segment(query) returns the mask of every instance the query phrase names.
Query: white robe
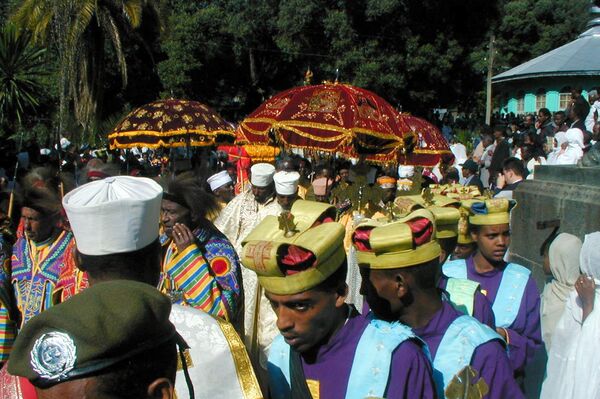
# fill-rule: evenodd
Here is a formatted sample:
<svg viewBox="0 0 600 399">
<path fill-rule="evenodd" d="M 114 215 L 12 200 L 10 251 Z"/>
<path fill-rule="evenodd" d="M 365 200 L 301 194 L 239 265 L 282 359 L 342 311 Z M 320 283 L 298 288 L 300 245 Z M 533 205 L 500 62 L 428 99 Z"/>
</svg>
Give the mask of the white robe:
<svg viewBox="0 0 600 399">
<path fill-rule="evenodd" d="M 176 329 L 190 347 L 189 352 L 192 365 L 188 370 L 194 389 L 196 398 L 258 399 L 263 397 L 244 345 L 231 324 L 225 321 L 219 320 L 203 311 L 194 308 L 177 305 L 173 305 L 170 318 Z M 178 399 L 189 399 L 189 393 L 184 374 L 183 369 L 178 366 L 175 387 Z"/>
</svg>

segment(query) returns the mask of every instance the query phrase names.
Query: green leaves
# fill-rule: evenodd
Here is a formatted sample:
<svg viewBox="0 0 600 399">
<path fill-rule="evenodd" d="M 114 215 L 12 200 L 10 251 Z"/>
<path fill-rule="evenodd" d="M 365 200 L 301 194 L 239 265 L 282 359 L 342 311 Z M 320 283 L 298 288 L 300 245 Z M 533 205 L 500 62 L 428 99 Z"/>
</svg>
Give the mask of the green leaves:
<svg viewBox="0 0 600 399">
<path fill-rule="evenodd" d="M 14 125 L 14 119 L 20 124 L 26 112 L 33 112 L 39 103 L 38 99 L 42 86 L 40 79 L 47 74 L 44 57 L 45 50 L 34 47 L 31 42 L 31 35 L 26 32 L 19 32 L 13 24 L 5 24 L 0 32 L 0 122 Z"/>
</svg>

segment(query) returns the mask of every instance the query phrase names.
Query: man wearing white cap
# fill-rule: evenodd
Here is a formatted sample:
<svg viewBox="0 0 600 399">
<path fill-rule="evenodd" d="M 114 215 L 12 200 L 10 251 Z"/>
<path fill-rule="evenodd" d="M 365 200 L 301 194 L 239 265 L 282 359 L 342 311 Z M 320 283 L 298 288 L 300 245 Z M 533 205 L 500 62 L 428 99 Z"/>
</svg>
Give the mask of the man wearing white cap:
<svg viewBox="0 0 600 399">
<path fill-rule="evenodd" d="M 265 163 L 259 163 L 251 166 L 251 189 L 242 193 L 229 202 L 215 221 L 215 226 L 224 233 L 234 246 L 239 255 L 242 249 L 241 242 L 260 221 L 256 220 L 260 210 L 267 207 L 279 207 L 274 197 L 274 190 L 273 177 L 275 170 L 273 165 Z"/>
<path fill-rule="evenodd" d="M 161 269 L 160 261 L 159 224 L 163 191 L 159 184 L 150 179 L 125 176 L 117 176 L 86 184 L 67 194 L 63 201 L 77 244 L 80 269 L 87 272 L 90 285 L 105 281 L 124 279 L 135 280 L 157 286 Z M 187 369 L 197 397 L 260 398 L 261 394 L 257 382 L 242 344 L 231 324 L 217 319 L 198 309 L 173 304 L 170 319 L 179 333 L 191 347 L 185 354 Z M 175 386 L 178 398 L 189 398 L 184 370 L 178 370 Z"/>
<path fill-rule="evenodd" d="M 222 208 L 234 198 L 234 189 L 232 180 L 230 176 L 226 170 L 217 173 L 209 177 L 207 181 L 213 194 L 217 197 L 222 205 L 221 208 Z"/>
<path fill-rule="evenodd" d="M 273 179 L 275 184 L 275 188 L 277 201 L 283 210 L 289 211 L 293 205 L 294 201 L 298 199 L 298 189 L 300 174 L 294 171 L 280 171 L 274 174 Z"/>
</svg>

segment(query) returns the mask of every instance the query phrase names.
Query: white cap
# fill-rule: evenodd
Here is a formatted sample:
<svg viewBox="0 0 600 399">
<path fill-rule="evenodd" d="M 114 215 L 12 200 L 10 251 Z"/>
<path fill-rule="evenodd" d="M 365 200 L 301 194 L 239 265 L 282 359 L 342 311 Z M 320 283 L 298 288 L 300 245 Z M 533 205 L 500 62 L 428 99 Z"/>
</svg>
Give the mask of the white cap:
<svg viewBox="0 0 600 399">
<path fill-rule="evenodd" d="M 63 137 L 60 140 L 60 145 L 63 150 L 67 149 L 71 143 L 67 138 Z"/>
<path fill-rule="evenodd" d="M 211 176 L 207 179 L 207 183 L 209 184 L 211 189 L 213 192 L 219 188 L 229 183 L 232 183 L 232 180 L 230 176 L 227 172 L 228 171 L 221 171 Z"/>
<path fill-rule="evenodd" d="M 265 187 L 269 185 L 273 182 L 273 176 L 275 172 L 275 168 L 273 165 L 266 163 L 256 163 L 251 168 L 251 181 L 252 185 L 259 187 Z"/>
<path fill-rule="evenodd" d="M 294 195 L 297 191 L 300 177 L 300 173 L 296 172 L 281 171 L 274 174 L 273 179 L 275 182 L 275 190 L 277 194 L 282 195 Z"/>
<path fill-rule="evenodd" d="M 159 223 L 161 203 L 163 190 L 159 184 L 148 178 L 124 176 L 116 176 L 88 183 L 66 194 L 63 200 L 63 206 L 65 210 L 74 234 L 78 250 L 84 255 L 104 255 L 129 252 L 141 249 L 152 243 L 159 236 Z"/>
<path fill-rule="evenodd" d="M 400 165 L 398 169 L 398 172 L 399 178 L 409 178 L 414 176 L 414 166 L 410 165 Z"/>
</svg>

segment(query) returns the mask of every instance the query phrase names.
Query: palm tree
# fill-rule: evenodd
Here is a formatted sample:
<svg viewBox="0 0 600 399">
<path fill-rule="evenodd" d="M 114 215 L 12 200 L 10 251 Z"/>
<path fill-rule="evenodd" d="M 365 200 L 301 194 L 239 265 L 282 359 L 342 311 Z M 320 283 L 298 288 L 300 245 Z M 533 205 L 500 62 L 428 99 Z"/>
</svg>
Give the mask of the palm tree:
<svg viewBox="0 0 600 399">
<path fill-rule="evenodd" d="M 16 126 L 21 124 L 24 114 L 28 111 L 34 110 L 39 104 L 38 97 L 42 87 L 40 79 L 47 74 L 44 56 L 45 50 L 32 46 L 31 35 L 27 32 L 20 32 L 10 23 L 1 28 L 0 35 L 0 123 L 8 125 L 11 133 L 15 133 Z"/>
<path fill-rule="evenodd" d="M 17 25 L 25 28 L 32 32 L 34 39 L 47 45 L 56 45 L 59 55 L 60 81 L 59 127 L 62 133 L 62 125 L 68 104 L 73 100 L 74 116 L 86 134 L 96 122 L 99 112 L 99 103 L 102 93 L 106 54 L 105 43 L 110 43 L 118 63 L 123 87 L 127 86 L 127 67 L 122 40 L 129 36 L 141 40 L 135 29 L 141 25 L 143 15 L 149 15 L 159 22 L 158 0 L 24 0 L 13 16 L 13 20 Z"/>
</svg>

